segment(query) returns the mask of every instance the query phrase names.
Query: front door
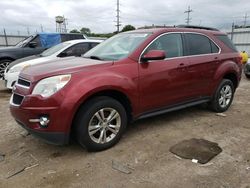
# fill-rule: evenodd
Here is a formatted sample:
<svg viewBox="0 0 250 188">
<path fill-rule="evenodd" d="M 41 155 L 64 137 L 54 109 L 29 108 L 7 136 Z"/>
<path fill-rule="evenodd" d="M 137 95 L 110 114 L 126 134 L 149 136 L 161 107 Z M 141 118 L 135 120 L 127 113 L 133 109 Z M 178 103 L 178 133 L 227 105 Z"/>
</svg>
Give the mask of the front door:
<svg viewBox="0 0 250 188">
<path fill-rule="evenodd" d="M 188 72 L 188 59 L 185 57 L 183 57 L 183 44 L 182 35 L 179 33 L 169 33 L 159 36 L 154 42 L 150 44 L 142 55 L 146 53 L 150 50 L 164 50 L 166 54 L 166 59 L 162 60 L 158 60 L 146 62 L 140 62 L 139 67 L 139 82 L 140 102 L 141 112 L 149 111 L 157 109 L 180 102 L 184 101 L 188 99 L 188 94 L 185 89 L 188 87 L 190 76 Z"/>
</svg>

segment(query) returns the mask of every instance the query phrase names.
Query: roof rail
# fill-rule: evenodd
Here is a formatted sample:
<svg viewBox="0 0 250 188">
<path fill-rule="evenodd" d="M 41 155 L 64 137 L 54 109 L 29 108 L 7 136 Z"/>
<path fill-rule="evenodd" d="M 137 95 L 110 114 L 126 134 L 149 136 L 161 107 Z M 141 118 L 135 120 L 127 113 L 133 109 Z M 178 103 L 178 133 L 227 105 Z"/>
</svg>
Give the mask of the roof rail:
<svg viewBox="0 0 250 188">
<path fill-rule="evenodd" d="M 182 28 L 186 28 L 201 29 L 209 30 L 216 31 L 220 31 L 218 29 L 210 27 L 199 26 L 191 25 L 178 25 L 175 27 Z"/>
</svg>

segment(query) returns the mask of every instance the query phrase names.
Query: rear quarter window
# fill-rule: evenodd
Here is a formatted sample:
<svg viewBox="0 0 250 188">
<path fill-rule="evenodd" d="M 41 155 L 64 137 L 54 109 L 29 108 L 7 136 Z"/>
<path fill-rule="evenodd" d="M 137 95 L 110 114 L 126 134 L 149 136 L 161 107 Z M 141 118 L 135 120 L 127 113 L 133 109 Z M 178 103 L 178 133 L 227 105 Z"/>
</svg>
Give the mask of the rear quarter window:
<svg viewBox="0 0 250 188">
<path fill-rule="evenodd" d="M 229 48 L 235 52 L 239 52 L 238 51 L 232 42 L 228 37 L 227 35 L 215 35 L 217 39 L 218 39 L 222 42 Z"/>
<path fill-rule="evenodd" d="M 203 54 L 218 53 L 219 49 L 209 38 L 203 35 L 199 34 L 190 33 L 186 33 L 185 35 L 185 39 L 187 48 L 187 55 L 199 55 Z"/>
</svg>

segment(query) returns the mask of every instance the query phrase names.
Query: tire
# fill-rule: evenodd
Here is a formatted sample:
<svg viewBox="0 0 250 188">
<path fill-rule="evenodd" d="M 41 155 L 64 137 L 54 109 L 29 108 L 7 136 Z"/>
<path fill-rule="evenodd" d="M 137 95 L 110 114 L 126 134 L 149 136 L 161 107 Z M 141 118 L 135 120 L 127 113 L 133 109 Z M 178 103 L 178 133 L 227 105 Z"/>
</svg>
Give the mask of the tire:
<svg viewBox="0 0 250 188">
<path fill-rule="evenodd" d="M 246 74 L 245 73 L 246 78 L 250 79 L 250 75 Z"/>
<path fill-rule="evenodd" d="M 0 79 L 3 79 L 4 75 L 4 72 L 7 67 L 12 61 L 8 59 L 3 59 L 1 60 L 0 61 Z"/>
<path fill-rule="evenodd" d="M 209 105 L 210 109 L 211 109 L 216 112 L 225 112 L 230 106 L 233 100 L 235 89 L 233 84 L 231 80 L 227 79 L 223 79 L 219 85 Z"/>
<path fill-rule="evenodd" d="M 78 112 L 74 123 L 75 133 L 77 140 L 81 146 L 86 147 L 88 151 L 101 151 L 109 148 L 115 145 L 120 139 L 126 128 L 127 124 L 127 115 L 125 110 L 123 106 L 116 100 L 112 98 L 104 96 L 99 96 L 101 97 L 96 97 L 86 102 L 86 104 L 80 108 L 79 112 Z M 112 117 L 110 122 L 107 118 Z M 96 125 L 95 127 L 92 125 Z"/>
</svg>

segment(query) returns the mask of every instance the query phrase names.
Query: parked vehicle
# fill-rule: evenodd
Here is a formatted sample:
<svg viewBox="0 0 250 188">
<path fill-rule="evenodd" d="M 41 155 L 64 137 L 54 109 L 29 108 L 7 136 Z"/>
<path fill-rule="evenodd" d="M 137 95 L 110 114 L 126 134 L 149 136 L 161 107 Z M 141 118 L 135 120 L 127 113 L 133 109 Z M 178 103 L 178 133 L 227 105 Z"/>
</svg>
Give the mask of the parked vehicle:
<svg viewBox="0 0 250 188">
<path fill-rule="evenodd" d="M 101 40 L 96 40 L 80 39 L 78 40 L 73 40 L 57 44 L 57 45 L 50 48 L 38 55 L 30 56 L 25 58 L 19 59 L 11 63 L 10 64 L 5 70 L 4 77 L 5 82 L 5 86 L 9 89 L 13 89 L 12 88 L 16 82 L 20 73 L 23 68 L 34 65 L 43 63 L 49 61 L 55 60 L 55 61 L 60 59 L 63 58 L 71 56 L 80 56 L 88 51 L 103 41 Z"/>
<path fill-rule="evenodd" d="M 250 61 L 246 61 L 248 62 L 244 65 L 244 72 L 246 77 L 250 79 Z"/>
<path fill-rule="evenodd" d="M 211 109 L 217 112 L 223 112 L 227 110 L 233 101 L 234 93 L 240 82 L 242 70 L 241 57 L 225 33 L 208 28 L 195 29 L 189 28 L 174 28 L 136 30 L 115 35 L 91 50 L 81 57 L 63 59 L 60 63 L 44 64 L 28 67 L 21 72 L 17 83 L 13 90 L 13 94 L 10 100 L 10 110 L 12 115 L 19 124 L 33 134 L 54 144 L 64 144 L 69 142 L 69 138 L 76 138 L 81 145 L 92 151 L 100 151 L 111 147 L 119 141 L 127 125 L 131 121 L 156 115 L 203 103 L 208 103 Z"/>
<path fill-rule="evenodd" d="M 3 77 L 4 71 L 9 64 L 14 60 L 33 55 L 39 54 L 45 50 L 55 45 L 69 40 L 82 39 L 86 39 L 86 36 L 85 36 L 81 34 L 74 34 L 62 33 L 64 34 L 56 33 L 38 33 L 38 34 L 30 36 L 20 42 L 15 46 L 14 47 L 10 47 L 0 48 L 0 79 L 4 78 Z"/>
</svg>

